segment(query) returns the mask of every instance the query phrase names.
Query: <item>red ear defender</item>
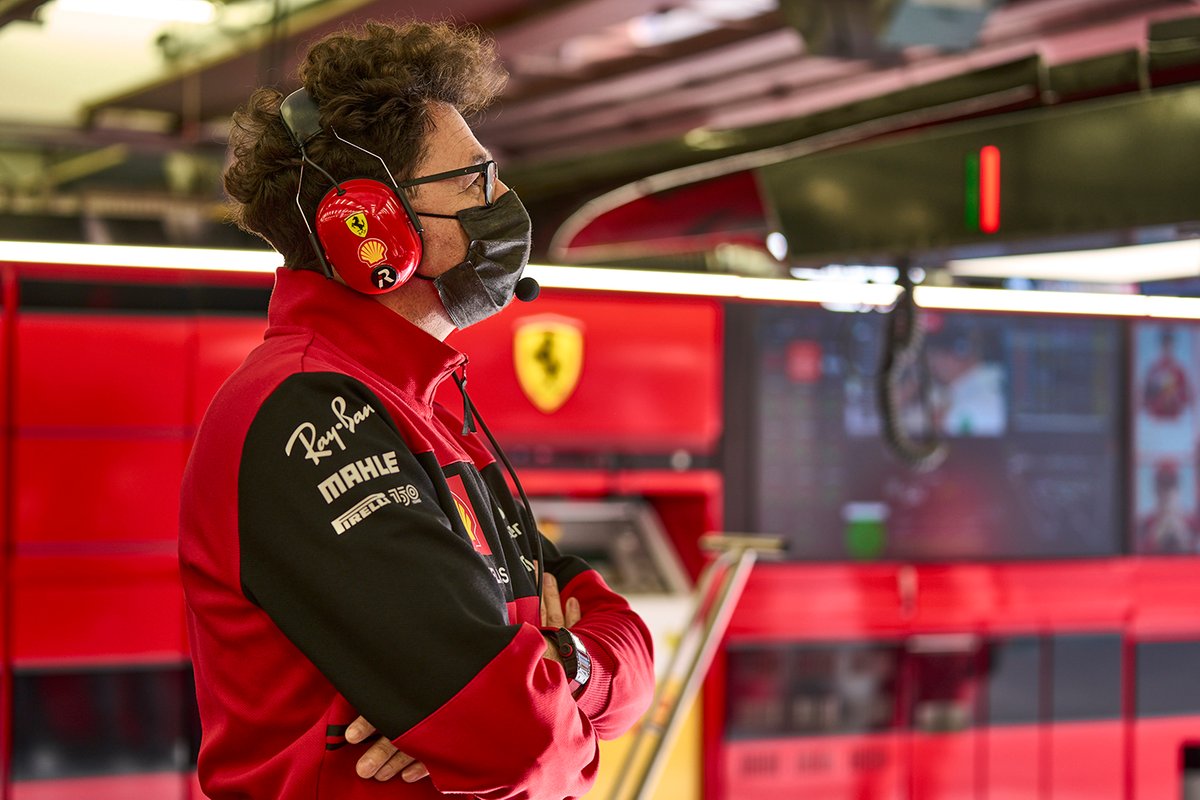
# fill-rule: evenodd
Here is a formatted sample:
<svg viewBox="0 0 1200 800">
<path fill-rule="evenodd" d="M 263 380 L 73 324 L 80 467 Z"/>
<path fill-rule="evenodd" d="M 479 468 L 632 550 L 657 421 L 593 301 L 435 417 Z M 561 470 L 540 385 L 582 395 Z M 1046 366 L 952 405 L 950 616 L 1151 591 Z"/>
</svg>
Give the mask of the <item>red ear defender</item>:
<svg viewBox="0 0 1200 800">
<path fill-rule="evenodd" d="M 315 217 L 315 232 L 330 263 L 347 286 L 362 293 L 376 295 L 392 291 L 407 282 L 415 272 L 422 256 L 422 239 L 392 187 L 371 179 L 357 178 L 342 182 L 325 196 L 318 205 Z"/>
</svg>

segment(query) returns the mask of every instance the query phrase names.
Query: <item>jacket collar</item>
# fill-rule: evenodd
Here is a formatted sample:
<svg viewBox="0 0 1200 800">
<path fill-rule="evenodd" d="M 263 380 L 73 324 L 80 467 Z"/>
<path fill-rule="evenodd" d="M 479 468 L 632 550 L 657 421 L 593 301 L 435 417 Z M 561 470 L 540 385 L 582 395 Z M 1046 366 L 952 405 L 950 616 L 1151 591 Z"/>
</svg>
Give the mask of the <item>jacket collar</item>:
<svg viewBox="0 0 1200 800">
<path fill-rule="evenodd" d="M 461 352 L 432 336 L 372 298 L 354 291 L 313 271 L 284 269 L 278 268 L 269 306 L 267 337 L 286 334 L 289 328 L 301 328 L 310 331 L 352 360 L 360 364 L 427 409 L 431 409 L 434 395 L 440 383 L 455 370 L 466 365 L 467 357 Z"/>
</svg>

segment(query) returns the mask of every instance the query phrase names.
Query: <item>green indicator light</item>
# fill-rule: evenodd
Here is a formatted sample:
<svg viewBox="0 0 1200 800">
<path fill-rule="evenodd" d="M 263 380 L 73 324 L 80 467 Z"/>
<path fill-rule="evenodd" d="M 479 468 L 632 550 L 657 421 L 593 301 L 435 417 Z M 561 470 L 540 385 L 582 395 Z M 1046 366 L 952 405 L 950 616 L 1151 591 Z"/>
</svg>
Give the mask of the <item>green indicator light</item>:
<svg viewBox="0 0 1200 800">
<path fill-rule="evenodd" d="M 886 547 L 888 510 L 885 504 L 876 502 L 850 502 L 845 504 L 842 510 L 844 525 L 843 533 L 846 552 L 853 560 L 873 560 L 882 556 Z"/>
<path fill-rule="evenodd" d="M 964 164 L 964 225 L 967 231 L 976 232 L 980 231 L 980 156 L 978 152 L 971 152 L 965 157 Z"/>
</svg>

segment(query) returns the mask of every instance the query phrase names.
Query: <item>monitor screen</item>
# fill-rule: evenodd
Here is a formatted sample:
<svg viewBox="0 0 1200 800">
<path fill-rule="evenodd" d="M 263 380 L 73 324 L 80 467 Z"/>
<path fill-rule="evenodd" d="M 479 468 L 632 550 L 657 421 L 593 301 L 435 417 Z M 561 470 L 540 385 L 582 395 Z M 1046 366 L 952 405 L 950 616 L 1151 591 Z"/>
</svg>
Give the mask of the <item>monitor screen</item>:
<svg viewBox="0 0 1200 800">
<path fill-rule="evenodd" d="M 1200 384 L 1200 327 L 1176 321 L 1147 321 L 1134 324 L 1132 335 L 1132 379 L 1130 383 L 1133 424 L 1132 468 L 1133 500 L 1132 551 L 1144 554 L 1195 554 L 1200 551 L 1200 515 L 1198 509 L 1197 437 L 1199 433 L 1197 395 Z"/>
<path fill-rule="evenodd" d="M 905 380 L 896 382 L 896 423 L 918 441 L 935 431 L 948 450 L 939 467 L 922 471 L 886 446 L 876 393 L 886 326 L 883 313 L 842 313 L 811 307 L 759 305 L 743 307 L 730 324 L 748 324 L 756 358 L 750 456 L 754 499 L 746 505 L 755 529 L 787 538 L 791 558 L 830 560 L 920 560 L 1032 558 L 1113 554 L 1120 551 L 1123 505 L 1120 494 L 1122 334 L 1119 321 L 1109 319 L 921 311 L 922 347 Z"/>
</svg>

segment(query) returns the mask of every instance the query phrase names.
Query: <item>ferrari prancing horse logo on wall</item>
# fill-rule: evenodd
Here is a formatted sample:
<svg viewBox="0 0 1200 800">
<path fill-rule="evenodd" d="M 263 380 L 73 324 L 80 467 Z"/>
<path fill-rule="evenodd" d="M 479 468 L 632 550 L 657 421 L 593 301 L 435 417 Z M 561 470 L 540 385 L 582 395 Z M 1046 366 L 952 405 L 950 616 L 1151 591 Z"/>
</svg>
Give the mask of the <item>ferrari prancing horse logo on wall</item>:
<svg viewBox="0 0 1200 800">
<path fill-rule="evenodd" d="M 517 378 L 523 392 L 540 411 L 547 414 L 555 412 L 570 398 L 578 383 L 582 372 L 583 354 L 583 324 L 576 320 L 555 315 L 539 315 L 525 318 L 516 324 L 514 334 L 514 359 Z"/>
</svg>

